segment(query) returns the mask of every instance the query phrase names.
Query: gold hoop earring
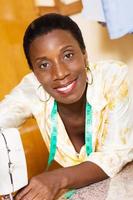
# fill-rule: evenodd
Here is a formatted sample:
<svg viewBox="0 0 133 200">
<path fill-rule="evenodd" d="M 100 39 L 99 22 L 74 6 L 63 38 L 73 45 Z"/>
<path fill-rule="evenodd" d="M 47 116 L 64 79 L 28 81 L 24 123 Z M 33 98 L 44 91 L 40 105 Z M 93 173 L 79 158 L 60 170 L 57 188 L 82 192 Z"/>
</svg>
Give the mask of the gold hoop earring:
<svg viewBox="0 0 133 200">
<path fill-rule="evenodd" d="M 93 83 L 93 77 L 92 73 L 88 64 L 87 64 L 85 68 L 86 69 L 87 79 L 87 83 L 90 85 L 94 84 Z"/>
<path fill-rule="evenodd" d="M 45 102 L 49 101 L 49 100 L 51 96 L 46 92 L 41 84 L 40 84 L 38 88 L 37 89 L 37 93 L 40 100 L 40 101 Z"/>
</svg>

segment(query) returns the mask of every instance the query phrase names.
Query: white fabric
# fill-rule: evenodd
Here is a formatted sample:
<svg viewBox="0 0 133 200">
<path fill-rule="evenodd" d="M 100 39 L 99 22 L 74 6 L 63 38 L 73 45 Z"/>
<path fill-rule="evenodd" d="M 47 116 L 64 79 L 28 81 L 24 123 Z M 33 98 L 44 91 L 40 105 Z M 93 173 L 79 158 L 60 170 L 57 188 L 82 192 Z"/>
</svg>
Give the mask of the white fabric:
<svg viewBox="0 0 133 200">
<path fill-rule="evenodd" d="M 5 129 L 2 129 L 1 133 L 0 134 L 0 194 L 3 195 L 11 193 L 18 190 L 26 185 L 28 182 L 27 170 L 25 156 L 19 132 L 16 128 L 9 128 Z M 9 159 L 10 157 L 11 164 L 10 169 L 11 169 L 13 184 L 12 186 L 11 179 L 9 172 Z M 4 138 L 5 137 L 7 144 L 7 145 L 10 151 L 9 153 L 9 157 L 8 158 L 8 154 L 5 141 Z"/>
<path fill-rule="evenodd" d="M 105 17 L 107 26 L 109 33 L 111 39 L 114 39 L 119 38 L 125 35 L 126 34 L 133 32 L 133 0 L 102 0 L 102 3 Z"/>
<path fill-rule="evenodd" d="M 133 6 L 133 0 L 86 0 L 82 0 L 83 4 L 83 9 L 82 13 L 85 18 L 91 20 L 99 21 L 101 22 L 105 22 L 107 27 L 108 32 L 111 39 L 116 39 L 121 37 L 129 33 L 133 33 L 133 10 L 132 12 Z"/>
<path fill-rule="evenodd" d="M 116 176 L 114 178 L 110 179 L 110 183 L 108 192 L 106 200 L 133 200 L 133 163 L 129 164 L 128 164 L 121 173 L 120 173 Z"/>
<path fill-rule="evenodd" d="M 105 18 L 103 9 L 101 0 L 82 0 L 83 6 L 82 14 L 85 19 L 89 20 L 93 20 L 103 22 L 105 22 Z"/>
</svg>

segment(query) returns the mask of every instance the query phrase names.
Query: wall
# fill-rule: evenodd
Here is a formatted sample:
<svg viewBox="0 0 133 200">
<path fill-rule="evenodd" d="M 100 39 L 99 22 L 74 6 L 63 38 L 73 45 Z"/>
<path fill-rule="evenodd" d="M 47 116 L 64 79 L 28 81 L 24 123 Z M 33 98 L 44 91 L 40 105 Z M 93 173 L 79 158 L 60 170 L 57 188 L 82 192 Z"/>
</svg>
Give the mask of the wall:
<svg viewBox="0 0 133 200">
<path fill-rule="evenodd" d="M 26 61 L 23 54 L 22 44 L 22 40 L 25 28 L 26 28 L 29 23 L 36 15 L 36 11 L 34 5 L 32 1 L 27 1 L 26 5 L 24 0 L 19 1 L 17 0 L 12 0 L 4 1 L 6 0 L 1 0 L 0 5 L 0 40 L 1 38 L 0 47 L 0 53 L 1 57 L 0 62 L 0 99 L 2 99 L 4 95 L 8 93 L 11 89 L 14 86 L 19 82 L 23 75 L 27 73 L 29 70 L 27 66 Z"/>
</svg>

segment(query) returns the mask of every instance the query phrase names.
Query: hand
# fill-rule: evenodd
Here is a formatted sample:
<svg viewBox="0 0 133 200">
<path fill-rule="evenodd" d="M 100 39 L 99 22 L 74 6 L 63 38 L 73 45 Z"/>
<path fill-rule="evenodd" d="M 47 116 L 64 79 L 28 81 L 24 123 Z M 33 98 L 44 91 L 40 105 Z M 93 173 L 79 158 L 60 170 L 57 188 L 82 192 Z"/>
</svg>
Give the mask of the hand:
<svg viewBox="0 0 133 200">
<path fill-rule="evenodd" d="M 51 172 L 45 172 L 32 178 L 27 186 L 23 189 L 16 195 L 15 200 L 49 200 L 54 200 L 55 196 L 57 195 L 61 188 L 61 186 L 59 178 L 55 172 L 53 171 L 49 171 Z"/>
</svg>

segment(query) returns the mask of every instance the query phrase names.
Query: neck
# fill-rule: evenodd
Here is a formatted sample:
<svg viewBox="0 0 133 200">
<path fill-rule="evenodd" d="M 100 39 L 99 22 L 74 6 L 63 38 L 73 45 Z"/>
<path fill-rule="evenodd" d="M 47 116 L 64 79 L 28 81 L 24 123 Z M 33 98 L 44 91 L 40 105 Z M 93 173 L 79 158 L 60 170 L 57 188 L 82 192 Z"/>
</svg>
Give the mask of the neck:
<svg viewBox="0 0 133 200">
<path fill-rule="evenodd" d="M 58 103 L 58 112 L 66 115 L 70 114 L 74 115 L 72 114 L 76 115 L 74 114 L 78 115 L 76 114 L 82 114 L 83 109 L 84 110 L 86 102 L 86 89 L 85 91 L 81 98 L 76 102 L 75 103 L 69 104 Z"/>
</svg>

